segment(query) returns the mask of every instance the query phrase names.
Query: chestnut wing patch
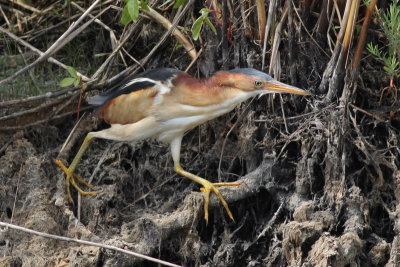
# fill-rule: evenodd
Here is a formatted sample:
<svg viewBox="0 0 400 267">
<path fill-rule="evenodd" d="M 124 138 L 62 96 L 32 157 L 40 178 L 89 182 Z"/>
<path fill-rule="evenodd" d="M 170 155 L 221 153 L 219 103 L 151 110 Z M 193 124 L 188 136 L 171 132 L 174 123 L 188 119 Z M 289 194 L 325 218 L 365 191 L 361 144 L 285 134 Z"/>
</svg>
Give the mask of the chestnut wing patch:
<svg viewBox="0 0 400 267">
<path fill-rule="evenodd" d="M 152 87 L 144 89 L 121 95 L 109 101 L 98 110 L 95 114 L 102 116 L 107 123 L 114 124 L 125 124 L 134 123 L 144 118 L 149 114 L 151 106 L 153 105 L 154 98 L 157 94 L 158 90 Z"/>
<path fill-rule="evenodd" d="M 107 123 L 117 123 L 124 124 L 136 122 L 144 117 L 146 112 L 151 106 L 153 102 L 153 99 L 157 93 L 157 90 L 153 88 L 158 81 L 165 81 L 173 78 L 182 71 L 170 68 L 161 68 L 147 71 L 130 77 L 100 94 L 93 97 L 88 100 L 89 104 L 96 106 L 94 111 L 96 116 L 103 116 Z"/>
</svg>

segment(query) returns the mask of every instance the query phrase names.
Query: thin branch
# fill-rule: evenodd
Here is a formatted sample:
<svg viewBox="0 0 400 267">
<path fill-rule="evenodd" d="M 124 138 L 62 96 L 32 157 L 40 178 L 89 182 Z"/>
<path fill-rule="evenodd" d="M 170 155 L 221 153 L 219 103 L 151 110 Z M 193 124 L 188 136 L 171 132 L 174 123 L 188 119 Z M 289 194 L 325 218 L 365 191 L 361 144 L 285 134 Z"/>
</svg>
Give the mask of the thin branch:
<svg viewBox="0 0 400 267">
<path fill-rule="evenodd" d="M 96 0 L 76 22 L 73 22 L 64 34 L 61 35 L 56 42 L 52 43 L 54 44 L 49 48 L 37 59 L 34 62 L 13 74 L 13 75 L 7 78 L 0 81 L 0 87 L 6 83 L 9 82 L 14 79 L 18 76 L 24 73 L 35 66 L 41 62 L 46 60 L 64 46 L 67 42 L 65 41 L 74 30 L 83 20 L 94 8 L 100 1 L 101 0 Z"/>
<path fill-rule="evenodd" d="M 119 43 L 116 37 L 115 33 L 108 25 L 104 24 L 101 20 L 97 19 L 96 19 L 93 21 L 101 26 L 110 33 L 111 45 L 112 48 L 114 48 L 116 44 L 120 44 Z M 70 3 L 82 12 L 86 11 L 85 10 L 77 4 L 74 2 L 72 2 Z M 94 18 L 94 16 L 90 14 L 88 15 L 92 18 Z M 123 56 L 121 51 L 119 51 L 121 57 L 122 59 L 122 55 Z M 103 4 L 104 6 L 104 3 Z"/>
<path fill-rule="evenodd" d="M 176 19 L 173 23 L 171 27 L 162 37 L 160 40 L 147 55 L 147 56 L 142 59 L 139 66 L 143 68 L 149 60 L 158 49 L 166 40 L 168 37 L 176 27 L 179 22 L 185 14 L 189 8 L 193 4 L 194 0 L 190 0 L 185 6 L 182 11 L 178 14 Z M 117 75 L 108 80 L 105 84 L 109 84 L 136 72 L 137 71 L 139 67 L 135 65 L 133 65 L 126 69 L 121 72 Z M 94 77 L 99 74 L 98 71 L 92 76 Z M 121 44 L 123 43 L 122 41 Z M 105 64 L 104 62 L 103 65 Z"/>
<path fill-rule="evenodd" d="M 2 222 L 0 220 L 0 226 L 13 229 L 31 234 L 43 237 L 61 241 L 77 243 L 82 245 L 93 246 L 101 248 L 106 249 L 117 251 L 125 254 L 137 257 L 143 259 L 147 260 L 167 266 L 179 267 L 181 266 L 168 262 L 151 257 L 135 252 L 117 247 L 115 246 L 107 245 L 95 242 L 66 237 L 50 234 L 33 230 L 23 227 L 8 223 Z"/>
<path fill-rule="evenodd" d="M 172 31 L 172 33 L 179 42 L 180 42 L 191 57 L 193 59 L 195 59 L 197 55 L 196 49 L 193 46 L 183 33 L 180 31 L 175 27 Z M 143 9 L 142 12 L 144 13 L 160 24 L 168 30 L 172 28 L 172 25 L 170 21 L 156 11 L 150 7 L 149 6 L 149 10 L 147 11 Z"/>
<path fill-rule="evenodd" d="M 39 125 L 45 123 L 49 121 L 55 120 L 72 115 L 77 113 L 77 110 L 72 110 L 74 111 L 67 112 L 60 115 L 55 116 L 50 118 L 48 118 L 30 123 L 25 125 L 17 126 L 10 126 L 0 127 L 0 131 L 14 131 L 28 128 L 30 127 Z M 93 109 L 92 107 L 84 107 L 86 108 L 81 108 L 80 112 L 88 110 Z"/>
<path fill-rule="evenodd" d="M 40 14 L 42 13 L 42 11 L 35 8 L 29 5 L 25 4 L 21 1 L 12 0 L 10 1 L 14 4 L 16 4 L 32 12 Z"/>
<path fill-rule="evenodd" d="M 81 89 L 80 87 L 75 87 L 73 88 L 68 88 L 53 92 L 48 92 L 40 95 L 28 97 L 23 99 L 19 99 L 1 102 L 0 103 L 0 108 L 6 108 L 10 106 L 11 105 L 19 105 L 34 101 L 46 99 L 55 98 L 61 95 L 68 93 L 73 93 Z"/>
<path fill-rule="evenodd" d="M 6 21 L 6 23 L 10 28 L 10 24 L 11 25 L 9 20 L 8 19 L 1 6 L 0 4 L 0 12 L 3 16 L 5 21 Z"/>
<path fill-rule="evenodd" d="M 203 52 L 203 48 L 201 48 L 199 52 L 197 54 L 196 58 L 194 58 L 185 70 L 185 72 L 188 72 L 194 64 L 195 64 L 202 53 Z"/>
<path fill-rule="evenodd" d="M 87 113 L 83 113 L 83 114 L 78 121 L 79 122 L 76 122 L 73 128 L 70 132 L 62 147 L 61 148 L 59 153 L 56 158 L 59 158 L 60 156 L 60 154 L 62 154 L 66 146 L 70 141 L 73 135 L 80 124 L 86 116 Z"/>
<path fill-rule="evenodd" d="M 96 71 L 92 76 L 91 78 L 92 80 L 96 80 L 98 79 L 100 75 L 109 64 L 109 63 L 120 50 L 127 41 L 130 40 L 130 36 L 135 32 L 136 28 L 140 26 L 142 18 L 140 18 L 138 22 L 129 26 L 127 31 L 126 32 L 124 39 L 121 40 L 118 45 L 112 52 L 108 57 Z M 110 81 L 118 80 L 119 76 L 118 75 L 110 79 Z"/>
<path fill-rule="evenodd" d="M 312 35 L 308 30 L 306 26 L 301 18 L 300 14 L 299 14 L 295 5 L 293 1 L 293 0 L 291 2 L 293 6 L 293 10 L 295 11 L 296 15 L 298 18 L 300 22 L 303 27 L 303 28 L 309 37 L 313 42 L 319 49 L 319 50 L 329 58 L 330 58 L 330 56 L 318 43 Z"/>
<path fill-rule="evenodd" d="M 0 121 L 8 120 L 23 116 L 24 115 L 30 114 L 38 112 L 42 109 L 56 105 L 63 101 L 66 98 L 70 96 L 68 95 L 49 103 L 44 103 L 38 106 L 36 106 L 30 109 L 21 111 L 19 112 L 14 112 L 8 115 L 6 115 L 2 117 L 0 117 Z"/>
<path fill-rule="evenodd" d="M 41 56 L 45 55 L 43 54 L 45 53 L 41 51 L 27 42 L 17 36 L 5 29 L 0 26 L 0 32 L 2 32 L 8 35 L 9 37 L 18 42 L 24 46 L 28 48 Z M 48 60 L 49 62 L 57 65 L 65 69 L 67 69 L 68 66 L 60 62 L 54 58 L 53 57 L 49 57 Z M 78 72 L 78 76 L 82 78 L 84 80 L 89 80 L 89 78 L 82 74 Z M 1 87 L 1 83 L 0 85 Z"/>
<path fill-rule="evenodd" d="M 189 0 L 189 1 L 185 6 L 181 13 L 177 15 L 177 18 L 166 33 L 163 35 L 161 39 L 148 55 L 141 61 L 142 65 L 145 65 L 147 62 L 156 51 L 165 41 L 168 37 L 173 31 L 176 27 L 179 22 L 186 13 L 189 8 L 190 7 L 191 7 L 194 2 L 194 0 Z"/>
</svg>

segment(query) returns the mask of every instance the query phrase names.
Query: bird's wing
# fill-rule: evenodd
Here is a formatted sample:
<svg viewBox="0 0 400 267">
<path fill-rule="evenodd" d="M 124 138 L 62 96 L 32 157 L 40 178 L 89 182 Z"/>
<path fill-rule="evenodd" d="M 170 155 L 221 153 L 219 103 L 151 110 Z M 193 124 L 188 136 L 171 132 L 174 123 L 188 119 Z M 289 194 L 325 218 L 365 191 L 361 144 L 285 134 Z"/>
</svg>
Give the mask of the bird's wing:
<svg viewBox="0 0 400 267">
<path fill-rule="evenodd" d="M 168 80 L 172 78 L 176 75 L 183 72 L 182 71 L 170 68 L 159 68 L 146 71 L 142 73 L 136 74 L 127 78 L 116 85 L 108 89 L 100 94 L 93 97 L 88 100 L 89 104 L 97 106 L 101 106 L 105 104 L 109 101 L 123 94 L 129 94 L 136 91 L 148 88 L 154 86 L 156 81 L 164 81 Z"/>
<path fill-rule="evenodd" d="M 159 69 L 154 69 L 130 77 L 113 87 L 96 96 L 92 97 L 88 101 L 89 104 L 96 106 L 95 113 L 98 116 L 103 116 L 106 122 L 113 124 L 124 124 L 136 122 L 146 116 L 154 102 L 161 101 L 157 95 L 161 95 L 168 91 L 168 87 L 167 83 L 178 74 L 183 72 L 178 70 L 169 68 L 163 68 Z"/>
</svg>

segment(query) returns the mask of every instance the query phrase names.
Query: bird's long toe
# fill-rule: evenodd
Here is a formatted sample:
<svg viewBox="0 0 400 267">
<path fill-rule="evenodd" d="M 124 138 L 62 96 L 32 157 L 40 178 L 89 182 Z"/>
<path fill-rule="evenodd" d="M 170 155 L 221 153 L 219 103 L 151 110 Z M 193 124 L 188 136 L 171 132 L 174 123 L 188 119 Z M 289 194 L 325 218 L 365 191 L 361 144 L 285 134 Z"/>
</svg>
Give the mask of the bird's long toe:
<svg viewBox="0 0 400 267">
<path fill-rule="evenodd" d="M 90 184 L 85 181 L 80 177 L 72 170 L 69 168 L 67 168 L 61 160 L 56 160 L 56 165 L 62 169 L 62 170 L 66 175 L 66 191 L 69 203 L 73 203 L 73 200 L 70 189 L 71 184 L 81 195 L 93 195 L 97 193 L 96 191 L 90 191 L 90 192 L 82 190 L 77 184 L 78 183 L 82 184 L 89 188 L 93 188 L 93 185 Z"/>
<path fill-rule="evenodd" d="M 222 204 L 227 212 L 228 216 L 234 221 L 234 219 L 226 201 L 225 200 L 217 187 L 226 186 L 238 186 L 242 183 L 240 182 L 220 183 L 212 183 L 208 181 L 203 183 L 203 187 L 199 189 L 203 192 L 204 202 L 204 207 L 205 219 L 208 224 L 208 218 L 209 212 L 208 214 L 208 209 L 210 194 L 212 192 L 214 192 L 220 200 Z"/>
</svg>

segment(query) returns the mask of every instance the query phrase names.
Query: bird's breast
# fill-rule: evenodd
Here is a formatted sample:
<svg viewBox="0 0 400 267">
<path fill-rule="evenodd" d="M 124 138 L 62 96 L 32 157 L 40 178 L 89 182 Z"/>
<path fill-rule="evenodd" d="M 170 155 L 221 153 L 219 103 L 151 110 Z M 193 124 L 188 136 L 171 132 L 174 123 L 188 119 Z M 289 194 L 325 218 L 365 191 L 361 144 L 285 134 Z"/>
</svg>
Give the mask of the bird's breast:
<svg viewBox="0 0 400 267">
<path fill-rule="evenodd" d="M 239 104 L 252 96 L 245 92 L 239 92 L 234 95 L 236 96 L 230 98 L 224 99 L 216 103 L 208 105 L 200 105 L 191 104 L 190 102 L 176 101 L 171 100 L 166 97 L 161 105 L 157 105 L 153 107 L 153 112 L 161 121 L 165 121 L 178 118 L 193 117 L 199 118 L 200 123 L 204 122 L 204 119 L 209 120 L 213 119 L 226 113 L 232 110 Z"/>
<path fill-rule="evenodd" d="M 169 142 L 177 136 L 177 135 L 182 134 L 207 121 L 218 117 L 231 111 L 240 103 L 250 97 L 244 94 L 217 104 L 204 106 L 193 106 L 186 104 L 178 104 L 167 106 L 162 109 L 160 109 L 155 112 L 155 116 L 163 126 L 163 130 L 158 137 L 159 140 L 165 142 Z"/>
</svg>

